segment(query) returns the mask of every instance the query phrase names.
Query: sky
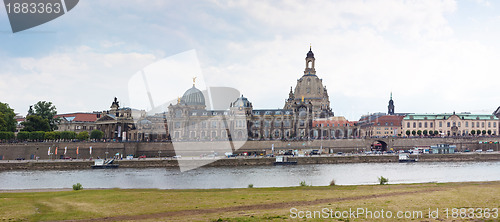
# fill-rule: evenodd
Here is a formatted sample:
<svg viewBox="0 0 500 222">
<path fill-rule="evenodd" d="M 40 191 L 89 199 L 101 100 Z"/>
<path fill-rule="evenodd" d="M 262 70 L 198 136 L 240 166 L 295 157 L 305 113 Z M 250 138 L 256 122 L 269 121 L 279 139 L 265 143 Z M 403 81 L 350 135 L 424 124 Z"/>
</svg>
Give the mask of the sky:
<svg viewBox="0 0 500 222">
<path fill-rule="evenodd" d="M 137 79 L 137 73 L 163 61 L 190 53 L 191 57 L 176 67 L 172 64 L 158 71 L 166 75 L 148 81 L 164 87 L 155 89 L 154 93 L 174 101 L 192 86 L 192 78 L 197 76 L 197 87 L 222 86 L 235 88 L 252 102 L 254 109 L 263 108 L 271 109 L 282 108 L 290 89 L 303 74 L 306 55 L 311 45 L 316 58 L 315 69 L 328 90 L 332 109 L 336 116 L 344 116 L 350 120 L 358 120 L 363 114 L 387 111 L 389 96 L 392 91 L 396 112 L 411 113 L 448 113 L 455 112 L 492 113 L 500 104 L 497 88 L 500 78 L 500 2 L 484 0 L 441 0 L 402 1 L 392 0 L 368 1 L 357 0 L 311 1 L 282 0 L 278 1 L 240 0 L 236 1 L 198 0 L 194 1 L 142 0 L 81 0 L 76 7 L 61 17 L 28 30 L 12 33 L 6 11 L 0 8 L 0 102 L 8 103 L 16 112 L 24 116 L 31 105 L 39 101 L 52 101 L 59 113 L 82 112 L 108 110 L 115 96 L 122 106 L 147 110 L 132 99 Z"/>
</svg>

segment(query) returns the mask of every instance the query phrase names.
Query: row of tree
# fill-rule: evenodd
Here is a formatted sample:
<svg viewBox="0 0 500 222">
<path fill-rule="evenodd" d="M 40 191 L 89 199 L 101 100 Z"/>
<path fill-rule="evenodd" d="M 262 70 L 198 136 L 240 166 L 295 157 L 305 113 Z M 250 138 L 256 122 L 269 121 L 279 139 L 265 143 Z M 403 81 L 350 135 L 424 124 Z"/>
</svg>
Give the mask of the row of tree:
<svg viewBox="0 0 500 222">
<path fill-rule="evenodd" d="M 76 139 L 82 141 L 90 139 L 97 140 L 102 140 L 104 133 L 99 130 L 93 130 L 90 134 L 86 131 L 83 131 L 78 134 L 72 131 L 61 131 L 63 132 L 55 131 L 48 132 L 40 131 L 31 131 L 33 132 L 23 131 L 19 132 L 16 137 L 13 132 L 0 132 L 0 140 L 12 140 L 16 139 L 20 141 L 44 141 L 46 140 L 53 141 L 57 140 L 68 141 Z"/>
<path fill-rule="evenodd" d="M 429 130 L 416 130 L 418 131 L 412 130 L 414 131 L 407 130 L 406 133 L 407 136 L 413 135 L 414 136 L 416 135 L 420 136 L 422 135 L 427 136 L 427 135 L 431 136 L 435 136 L 439 135 L 439 133 L 436 129 L 435 131 Z M 489 130 L 471 130 L 470 134 L 474 136 L 475 135 L 477 134 L 478 136 L 482 134 L 483 135 L 487 135 L 485 134 L 491 135 L 493 131 Z"/>
</svg>

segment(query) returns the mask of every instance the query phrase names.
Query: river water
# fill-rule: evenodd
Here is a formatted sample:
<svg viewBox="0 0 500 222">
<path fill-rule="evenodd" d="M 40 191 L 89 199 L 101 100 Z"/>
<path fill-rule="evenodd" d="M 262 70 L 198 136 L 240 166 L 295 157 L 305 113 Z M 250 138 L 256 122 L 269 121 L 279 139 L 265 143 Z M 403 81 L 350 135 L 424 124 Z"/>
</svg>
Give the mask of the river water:
<svg viewBox="0 0 500 222">
<path fill-rule="evenodd" d="M 128 168 L 108 169 L 69 170 L 49 171 L 12 171 L 0 172 L 0 189 L 40 189 L 71 188 L 73 184 L 80 183 L 86 188 L 148 188 L 171 189 L 244 188 L 251 184 L 255 187 L 281 187 L 298 186 L 301 181 L 314 186 L 327 186 L 333 178 L 337 185 L 352 185 L 377 184 L 379 175 L 389 179 L 389 184 L 408 183 L 449 182 L 484 181 L 500 181 L 500 162 L 419 162 L 417 163 L 366 163 L 344 164 L 324 164 L 285 166 L 252 166 L 230 167 L 206 167 L 184 172 L 175 169 L 163 168 L 133 169 Z"/>
</svg>

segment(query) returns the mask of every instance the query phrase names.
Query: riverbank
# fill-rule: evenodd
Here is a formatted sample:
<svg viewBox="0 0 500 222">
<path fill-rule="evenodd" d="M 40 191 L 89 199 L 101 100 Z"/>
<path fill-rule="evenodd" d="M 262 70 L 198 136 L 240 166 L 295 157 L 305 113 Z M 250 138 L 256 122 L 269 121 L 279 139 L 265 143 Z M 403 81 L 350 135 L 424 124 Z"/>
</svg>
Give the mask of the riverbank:
<svg viewBox="0 0 500 222">
<path fill-rule="evenodd" d="M 17 170 L 61 170 L 90 169 L 94 161 L 88 160 L 20 160 L 0 161 L 0 171 Z M 344 154 L 342 155 L 336 155 L 301 157 L 290 157 L 289 161 L 297 161 L 297 164 L 332 164 L 355 163 L 385 163 L 398 162 L 398 155 L 354 155 Z M 276 158 L 266 157 L 235 157 L 229 158 L 223 157 L 215 158 L 189 158 L 183 157 L 182 160 L 183 167 L 190 168 L 194 168 L 204 166 L 213 167 L 226 166 L 272 166 Z M 418 158 L 418 162 L 450 162 L 473 161 L 477 162 L 486 161 L 500 161 L 500 153 L 496 152 L 486 153 L 468 153 L 446 154 L 425 154 L 411 157 Z M 168 158 L 146 158 L 144 159 L 122 160 L 115 161 L 120 165 L 120 168 L 179 168 L 178 159 Z"/>
<path fill-rule="evenodd" d="M 299 218 L 323 220 L 323 219 L 346 220 L 377 220 L 381 221 L 392 220 L 443 221 L 460 220 L 472 217 L 476 220 L 498 220 L 498 208 L 500 204 L 500 181 L 494 182 L 441 183 L 385 185 L 331 186 L 315 187 L 303 186 L 283 188 L 253 188 L 231 189 L 189 190 L 156 190 L 152 189 L 130 190 L 117 189 L 46 192 L 0 193 L 0 207 L 0 221 L 59 221 L 63 220 L 80 221 L 210 221 L 218 220 L 231 221 L 295 220 Z M 461 215 L 461 211 L 467 212 Z"/>
</svg>

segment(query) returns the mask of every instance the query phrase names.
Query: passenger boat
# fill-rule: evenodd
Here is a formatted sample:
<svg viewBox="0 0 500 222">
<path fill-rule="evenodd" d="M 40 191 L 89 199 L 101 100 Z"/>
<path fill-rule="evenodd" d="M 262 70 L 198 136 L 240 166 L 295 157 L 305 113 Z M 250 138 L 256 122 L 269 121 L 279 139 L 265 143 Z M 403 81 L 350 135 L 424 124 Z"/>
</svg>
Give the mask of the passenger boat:
<svg viewBox="0 0 500 222">
<path fill-rule="evenodd" d="M 296 165 L 297 163 L 297 161 L 292 161 L 288 160 L 288 157 L 282 156 L 276 156 L 276 161 L 272 164 L 276 166 L 277 165 Z"/>
<path fill-rule="evenodd" d="M 418 160 L 418 158 L 414 159 L 416 158 L 410 158 L 409 154 L 407 153 L 400 153 L 399 156 L 399 162 L 417 162 Z"/>
<path fill-rule="evenodd" d="M 119 166 L 119 164 L 114 164 L 114 159 L 112 159 L 105 161 L 102 159 L 97 159 L 94 161 L 94 165 L 90 166 L 94 169 L 99 169 L 114 168 L 118 168 Z"/>
</svg>

